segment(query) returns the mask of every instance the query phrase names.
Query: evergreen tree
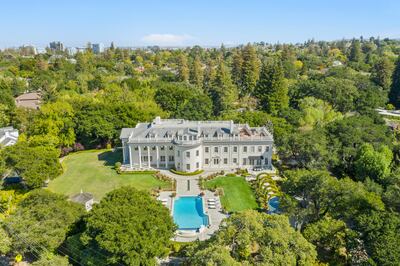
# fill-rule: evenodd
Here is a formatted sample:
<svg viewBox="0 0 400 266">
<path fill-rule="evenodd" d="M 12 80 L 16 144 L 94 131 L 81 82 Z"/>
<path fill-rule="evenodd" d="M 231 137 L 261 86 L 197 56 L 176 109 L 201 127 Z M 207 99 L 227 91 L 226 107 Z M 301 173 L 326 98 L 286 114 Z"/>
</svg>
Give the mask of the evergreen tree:
<svg viewBox="0 0 400 266">
<path fill-rule="evenodd" d="M 276 115 L 280 111 L 288 107 L 289 100 L 288 93 L 288 85 L 284 77 L 284 73 L 282 65 L 280 61 L 274 60 L 273 62 L 268 64 L 264 64 L 262 68 L 260 77 L 255 91 L 255 95 L 259 100 L 262 109 L 274 115 Z"/>
<path fill-rule="evenodd" d="M 358 40 L 353 40 L 350 49 L 349 60 L 353 62 L 357 62 L 357 63 L 361 61 L 362 52 L 361 49 L 360 41 Z"/>
<path fill-rule="evenodd" d="M 391 103 L 398 108 L 400 107 L 399 97 L 400 95 L 400 56 L 399 56 L 396 63 L 395 69 L 392 76 L 392 80 L 391 89 L 389 94 L 389 98 L 390 102 Z"/>
<path fill-rule="evenodd" d="M 374 66 L 372 71 L 372 75 L 373 79 L 378 85 L 382 86 L 385 90 L 389 90 L 392 80 L 392 75 L 394 67 L 392 63 L 387 57 L 384 57 L 378 61 Z"/>
<path fill-rule="evenodd" d="M 211 59 L 207 62 L 206 66 L 203 83 L 203 88 L 206 93 L 210 91 L 213 84 L 214 84 L 216 77 L 216 71 L 215 62 Z"/>
<path fill-rule="evenodd" d="M 190 81 L 191 83 L 197 85 L 200 89 L 203 83 L 204 75 L 203 71 L 202 64 L 199 57 L 197 56 L 196 56 L 192 64 L 192 67 L 190 73 Z"/>
<path fill-rule="evenodd" d="M 242 88 L 242 86 L 243 80 L 242 82 L 243 75 L 242 73 L 243 59 L 242 55 L 241 50 L 238 49 L 234 51 L 232 60 L 232 79 L 238 88 Z"/>
<path fill-rule="evenodd" d="M 231 107 L 237 98 L 238 92 L 237 94 L 237 89 L 231 80 L 231 76 L 229 70 L 222 59 L 220 59 L 217 69 L 215 81 L 214 81 L 210 91 L 209 91 L 211 98 L 213 102 L 214 110 L 214 114 L 217 115 L 221 114 L 224 110 L 225 111 L 232 108 Z"/>
<path fill-rule="evenodd" d="M 257 56 L 255 48 L 250 43 L 243 48 L 242 55 L 243 59 L 242 70 L 243 77 L 242 78 L 242 86 L 240 94 L 243 96 L 245 95 L 249 95 L 253 93 L 256 85 L 259 78 L 259 74 L 260 64 L 258 59 Z"/>
<path fill-rule="evenodd" d="M 186 82 L 189 80 L 189 70 L 188 65 L 187 58 L 185 54 L 180 54 L 178 58 L 178 77 L 179 81 Z"/>
</svg>

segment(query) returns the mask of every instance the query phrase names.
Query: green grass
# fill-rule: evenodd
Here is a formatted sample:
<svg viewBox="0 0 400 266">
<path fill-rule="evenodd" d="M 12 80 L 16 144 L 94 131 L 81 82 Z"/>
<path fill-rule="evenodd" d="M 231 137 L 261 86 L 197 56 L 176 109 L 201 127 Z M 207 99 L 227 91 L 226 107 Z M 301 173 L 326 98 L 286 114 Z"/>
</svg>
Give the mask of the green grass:
<svg viewBox="0 0 400 266">
<path fill-rule="evenodd" d="M 106 193 L 116 188 L 126 185 L 130 185 L 141 190 L 148 190 L 155 189 L 159 187 L 164 188 L 170 188 L 172 184 L 156 179 L 152 174 L 128 174 L 120 175 L 113 169 L 115 162 L 120 161 L 122 156 L 120 152 L 114 152 L 107 150 L 96 150 L 74 153 L 67 156 L 63 161 L 64 173 L 49 183 L 49 190 L 70 196 L 74 194 L 78 193 L 82 190 L 93 194 L 96 200 L 100 200 Z"/>
<path fill-rule="evenodd" d="M 249 209 L 255 209 L 259 206 L 256 201 L 256 198 L 250 186 L 246 180 L 242 177 L 238 176 L 221 176 L 209 181 L 205 182 L 205 187 L 209 189 L 223 188 L 224 194 L 221 198 L 221 203 L 225 209 L 230 212 L 237 212 Z"/>
</svg>

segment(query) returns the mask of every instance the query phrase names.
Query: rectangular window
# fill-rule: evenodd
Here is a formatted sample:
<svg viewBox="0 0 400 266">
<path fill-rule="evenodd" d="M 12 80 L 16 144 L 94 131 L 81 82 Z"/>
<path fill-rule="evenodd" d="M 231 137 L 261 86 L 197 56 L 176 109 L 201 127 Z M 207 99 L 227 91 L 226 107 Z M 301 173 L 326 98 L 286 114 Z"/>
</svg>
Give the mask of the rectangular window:
<svg viewBox="0 0 400 266">
<path fill-rule="evenodd" d="M 236 146 L 233 147 L 233 152 L 237 153 L 236 152 L 238 151 L 238 147 Z"/>
<path fill-rule="evenodd" d="M 245 158 L 243 158 L 243 165 L 246 165 L 247 163 L 247 159 Z"/>
<path fill-rule="evenodd" d="M 262 152 L 262 146 L 258 146 L 258 152 Z"/>
<path fill-rule="evenodd" d="M 226 158 L 224 158 L 224 164 L 228 164 L 228 159 Z"/>
<path fill-rule="evenodd" d="M 266 150 L 264 151 L 269 152 L 269 148 L 271 147 L 267 146 L 266 145 Z"/>
<path fill-rule="evenodd" d="M 165 150 L 165 146 L 161 146 L 161 148 L 160 148 L 162 151 Z"/>
<path fill-rule="evenodd" d="M 196 155 L 198 158 L 199 154 L 199 150 L 196 150 Z"/>
<path fill-rule="evenodd" d="M 178 149 L 177 154 L 177 156 L 180 157 L 180 151 Z"/>
<path fill-rule="evenodd" d="M 186 164 L 186 170 L 190 170 L 190 164 Z"/>
<path fill-rule="evenodd" d="M 205 152 L 208 153 L 209 151 L 209 147 L 205 147 Z"/>
<path fill-rule="evenodd" d="M 173 162 L 174 160 L 174 156 L 172 155 L 169 156 L 169 161 Z"/>
<path fill-rule="evenodd" d="M 165 162 L 165 156 L 160 156 L 160 160 L 161 162 Z"/>
<path fill-rule="evenodd" d="M 246 153 L 247 151 L 247 146 L 243 146 L 243 152 Z"/>
<path fill-rule="evenodd" d="M 196 168 L 199 169 L 199 162 L 196 163 Z"/>
<path fill-rule="evenodd" d="M 190 158 L 190 152 L 186 152 L 186 158 Z"/>
<path fill-rule="evenodd" d="M 227 153 L 228 151 L 228 147 L 225 146 L 224 149 L 224 153 Z"/>
<path fill-rule="evenodd" d="M 218 153 L 218 147 L 214 147 L 214 152 L 217 153 Z"/>
<path fill-rule="evenodd" d="M 187 140 L 187 136 L 184 136 L 184 140 L 186 141 Z"/>
<path fill-rule="evenodd" d="M 207 164 L 209 164 L 209 159 L 207 157 L 205 160 L 205 164 L 209 165 Z"/>
<path fill-rule="evenodd" d="M 233 163 L 236 164 L 237 164 L 237 158 L 233 158 Z"/>
<path fill-rule="evenodd" d="M 138 147 L 136 146 L 135 145 L 134 150 L 138 150 Z"/>
<path fill-rule="evenodd" d="M 251 152 L 254 153 L 255 151 L 255 147 L 253 146 L 251 146 Z"/>
<path fill-rule="evenodd" d="M 156 150 L 156 146 L 152 146 L 152 149 L 153 151 Z"/>
<path fill-rule="evenodd" d="M 169 146 L 169 150 L 173 150 L 173 146 Z"/>
<path fill-rule="evenodd" d="M 219 165 L 219 159 L 218 158 L 214 158 L 214 165 Z"/>
</svg>

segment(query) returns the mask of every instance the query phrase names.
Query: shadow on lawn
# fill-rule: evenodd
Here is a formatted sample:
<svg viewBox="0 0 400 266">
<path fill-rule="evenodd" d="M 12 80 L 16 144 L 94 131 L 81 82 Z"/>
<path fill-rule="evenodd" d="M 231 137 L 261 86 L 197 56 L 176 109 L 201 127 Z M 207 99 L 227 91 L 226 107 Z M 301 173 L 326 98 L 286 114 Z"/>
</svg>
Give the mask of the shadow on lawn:
<svg viewBox="0 0 400 266">
<path fill-rule="evenodd" d="M 111 151 L 107 151 L 103 152 L 98 155 L 98 159 L 99 161 L 103 161 L 103 164 L 106 166 L 114 166 L 116 162 L 121 162 L 122 160 L 122 151 L 120 150 L 116 150 L 115 152 Z"/>
</svg>

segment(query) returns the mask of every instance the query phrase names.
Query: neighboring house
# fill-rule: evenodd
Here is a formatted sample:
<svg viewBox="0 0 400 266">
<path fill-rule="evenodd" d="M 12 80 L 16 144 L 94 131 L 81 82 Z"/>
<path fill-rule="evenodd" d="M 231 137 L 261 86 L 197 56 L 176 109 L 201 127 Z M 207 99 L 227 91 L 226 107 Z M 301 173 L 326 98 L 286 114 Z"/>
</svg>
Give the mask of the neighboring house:
<svg viewBox="0 0 400 266">
<path fill-rule="evenodd" d="M 332 62 L 332 67 L 336 67 L 343 66 L 343 63 L 341 62 L 342 61 L 336 60 Z"/>
<path fill-rule="evenodd" d="M 10 126 L 11 127 L 8 127 L 0 128 L 0 147 L 9 146 L 13 145 L 17 142 L 19 134 L 18 130 Z"/>
<path fill-rule="evenodd" d="M 78 194 L 74 195 L 70 198 L 71 201 L 84 205 L 86 210 L 89 211 L 91 210 L 94 203 L 94 198 L 92 194 L 90 193 L 84 192 L 81 190 L 82 191 Z"/>
<path fill-rule="evenodd" d="M 33 109 L 39 109 L 39 108 L 41 101 L 41 96 L 39 93 L 35 92 L 30 92 L 32 93 L 26 93 L 19 96 L 15 99 L 17 108 L 18 107 L 23 107 Z"/>
<path fill-rule="evenodd" d="M 157 117 L 150 123 L 138 123 L 135 128 L 123 128 L 120 135 L 123 151 L 123 165 L 129 169 L 146 169 L 150 168 L 165 169 L 175 168 L 180 171 L 192 172 L 198 170 L 229 170 L 239 168 L 255 169 L 254 168 L 272 169 L 271 156 L 272 158 L 273 137 L 266 127 L 251 127 L 247 124 L 235 124 L 231 121 L 189 121 L 181 119 L 161 119 Z"/>
</svg>

